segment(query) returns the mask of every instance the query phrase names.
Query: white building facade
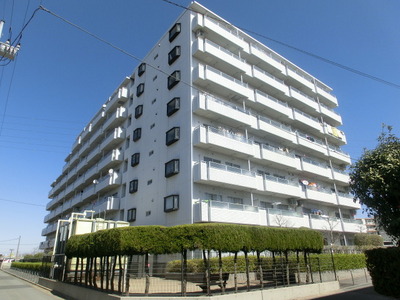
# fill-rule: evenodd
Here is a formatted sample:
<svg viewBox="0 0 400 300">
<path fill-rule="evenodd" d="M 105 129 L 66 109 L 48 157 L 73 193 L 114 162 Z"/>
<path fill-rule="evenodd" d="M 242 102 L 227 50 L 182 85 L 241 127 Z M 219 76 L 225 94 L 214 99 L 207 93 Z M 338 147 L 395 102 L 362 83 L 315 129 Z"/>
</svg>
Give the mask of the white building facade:
<svg viewBox="0 0 400 300">
<path fill-rule="evenodd" d="M 306 227 L 337 234 L 339 241 L 326 241 L 352 245 L 353 234 L 364 230 L 362 224 L 353 218 L 359 205 L 354 203 L 349 193 L 347 167 L 350 163 L 350 157 L 340 149 L 346 142 L 345 134 L 338 128 L 342 123 L 341 116 L 335 112 L 338 102 L 328 86 L 204 7 L 194 2 L 183 13 L 137 67 L 131 76 L 125 79 L 78 136 L 59 177 L 53 182 L 45 220 L 47 226 L 42 233 L 46 238 L 41 248 L 50 248 L 54 239 L 58 219 L 69 217 L 72 212 L 94 210 L 96 216 L 107 219 L 129 221 L 131 226 L 155 224 L 169 226 L 202 222 L 220 222 L 287 227 Z"/>
</svg>

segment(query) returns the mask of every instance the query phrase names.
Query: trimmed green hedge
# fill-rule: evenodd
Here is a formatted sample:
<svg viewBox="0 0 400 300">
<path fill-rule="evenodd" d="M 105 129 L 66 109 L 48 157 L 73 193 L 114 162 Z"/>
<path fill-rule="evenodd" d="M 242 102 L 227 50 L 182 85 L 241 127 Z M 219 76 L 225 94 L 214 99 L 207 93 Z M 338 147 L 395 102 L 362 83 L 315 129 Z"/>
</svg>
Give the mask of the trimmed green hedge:
<svg viewBox="0 0 400 300">
<path fill-rule="evenodd" d="M 94 233 L 72 236 L 68 241 L 66 247 L 66 254 L 69 258 L 76 257 L 95 257 L 121 255 L 181 253 L 185 250 L 192 250 L 196 249 L 220 251 L 224 252 L 255 251 L 259 252 L 267 250 L 276 252 L 295 251 L 303 251 L 317 253 L 321 252 L 323 245 L 323 237 L 321 233 L 310 229 L 302 228 L 298 229 L 290 228 L 277 228 L 231 224 L 208 223 L 202 224 L 179 225 L 171 227 L 157 226 L 139 226 L 116 228 L 98 231 Z"/>
<path fill-rule="evenodd" d="M 44 265 L 42 262 L 13 262 L 11 266 L 13 268 L 15 268 L 23 270 L 28 270 L 38 272 L 42 270 L 43 268 L 43 266 L 47 267 L 51 266 L 51 263 L 48 263 Z"/>
<path fill-rule="evenodd" d="M 379 248 L 368 250 L 365 252 L 367 259 L 367 267 L 370 273 L 375 290 L 379 293 L 384 295 L 393 297 L 400 298 L 400 248 L 396 247 L 390 248 Z"/>
<path fill-rule="evenodd" d="M 364 254 L 334 254 L 334 257 L 336 270 L 342 270 L 361 269 L 366 267 L 366 259 Z M 333 271 L 332 258 L 330 254 L 315 254 L 310 256 L 312 272 L 318 272 L 318 258 L 321 271 Z M 187 272 L 192 273 L 199 273 L 204 272 L 204 263 L 202 259 L 191 259 L 187 261 Z M 234 260 L 234 256 L 222 257 L 223 265 L 223 272 L 228 272 L 233 270 Z M 169 262 L 167 265 L 167 272 L 181 272 L 181 260 L 175 260 Z M 245 272 L 245 260 L 244 256 L 238 256 L 237 261 L 237 272 L 241 273 Z M 249 271 L 257 271 L 257 257 L 252 255 L 248 256 L 249 262 Z M 272 268 L 273 263 L 273 259 L 262 257 L 262 266 L 267 269 Z M 218 258 L 210 258 L 210 267 L 212 272 L 218 271 Z M 289 258 L 289 264 L 295 266 L 297 262 L 297 257 L 292 254 Z M 277 264 L 281 260 L 277 257 Z"/>
</svg>

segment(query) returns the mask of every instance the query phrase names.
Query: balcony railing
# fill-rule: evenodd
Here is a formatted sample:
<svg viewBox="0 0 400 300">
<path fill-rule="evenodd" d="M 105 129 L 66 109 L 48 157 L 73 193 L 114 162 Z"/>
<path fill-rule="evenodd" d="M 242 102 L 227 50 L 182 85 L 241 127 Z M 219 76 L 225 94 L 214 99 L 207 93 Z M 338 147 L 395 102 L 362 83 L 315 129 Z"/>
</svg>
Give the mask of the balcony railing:
<svg viewBox="0 0 400 300">
<path fill-rule="evenodd" d="M 237 84 L 238 84 L 246 88 L 248 88 L 248 84 L 243 82 L 242 81 L 235 78 L 227 74 L 216 69 L 212 67 L 207 65 L 206 68 L 207 70 L 216 74 Z"/>
</svg>

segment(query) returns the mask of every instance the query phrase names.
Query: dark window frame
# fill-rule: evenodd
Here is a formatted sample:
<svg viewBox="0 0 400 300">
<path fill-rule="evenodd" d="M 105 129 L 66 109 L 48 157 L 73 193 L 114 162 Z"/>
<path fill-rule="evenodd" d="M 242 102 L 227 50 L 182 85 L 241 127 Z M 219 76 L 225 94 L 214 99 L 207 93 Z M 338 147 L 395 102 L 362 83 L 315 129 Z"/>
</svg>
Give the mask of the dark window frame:
<svg viewBox="0 0 400 300">
<path fill-rule="evenodd" d="M 170 100 L 167 104 L 167 115 L 168 117 L 172 115 L 180 109 L 180 97 L 174 97 L 174 98 Z"/>
<path fill-rule="evenodd" d="M 140 83 L 137 87 L 136 92 L 136 96 L 139 97 L 144 93 L 145 84 L 144 83 Z"/>
<path fill-rule="evenodd" d="M 136 180 L 131 180 L 129 183 L 129 192 L 130 194 L 134 193 L 138 191 L 138 179 L 134 179 Z"/>
<path fill-rule="evenodd" d="M 178 194 L 174 194 L 172 195 L 171 195 L 164 197 L 164 212 L 170 212 L 175 211 L 179 209 L 179 196 Z M 172 206 L 167 202 L 172 201 Z"/>
<path fill-rule="evenodd" d="M 127 211 L 127 220 L 128 222 L 132 222 L 136 221 L 137 210 L 136 208 L 132 208 Z"/>
<path fill-rule="evenodd" d="M 180 127 L 174 127 L 172 128 L 166 132 L 166 145 L 169 146 L 176 142 L 180 139 Z"/>
<path fill-rule="evenodd" d="M 180 57 L 181 53 L 181 46 L 175 46 L 168 54 L 168 64 L 171 65 Z"/>
<path fill-rule="evenodd" d="M 175 71 L 171 73 L 167 80 L 167 84 L 168 90 L 170 90 L 174 87 L 180 82 L 181 78 L 181 71 L 179 70 L 175 70 Z"/>
<path fill-rule="evenodd" d="M 141 63 L 138 68 L 138 75 L 139 77 L 143 75 L 145 73 L 146 69 L 146 63 Z"/>
<path fill-rule="evenodd" d="M 135 108 L 135 119 L 138 119 L 143 113 L 143 105 L 137 105 Z"/>
<path fill-rule="evenodd" d="M 140 153 L 138 152 L 133 154 L 132 153 L 131 160 L 131 167 L 134 167 L 140 163 Z"/>
<path fill-rule="evenodd" d="M 178 159 L 173 159 L 165 163 L 165 177 L 168 178 L 173 176 L 179 173 L 180 171 L 180 160 Z"/>
<path fill-rule="evenodd" d="M 171 42 L 180 34 L 181 30 L 181 23 L 175 23 L 171 29 L 169 31 L 169 42 Z"/>
<path fill-rule="evenodd" d="M 141 135 L 142 131 L 140 127 L 138 128 L 136 128 L 133 132 L 132 139 L 134 142 L 138 141 L 141 137 Z"/>
</svg>

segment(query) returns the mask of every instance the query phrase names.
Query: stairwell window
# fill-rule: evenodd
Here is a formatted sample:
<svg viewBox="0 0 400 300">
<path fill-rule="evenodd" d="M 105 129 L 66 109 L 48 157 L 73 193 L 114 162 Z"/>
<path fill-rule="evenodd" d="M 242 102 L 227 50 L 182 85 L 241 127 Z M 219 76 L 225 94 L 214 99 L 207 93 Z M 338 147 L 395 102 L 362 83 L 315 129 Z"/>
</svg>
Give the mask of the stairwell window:
<svg viewBox="0 0 400 300">
<path fill-rule="evenodd" d="M 128 222 L 132 222 L 136 220 L 136 208 L 131 208 L 133 209 L 129 209 L 127 212 L 127 220 Z"/>
<path fill-rule="evenodd" d="M 146 68 L 146 64 L 144 63 L 143 63 L 139 65 L 138 70 L 138 75 L 139 77 L 143 75 L 145 72 Z"/>
<path fill-rule="evenodd" d="M 173 128 L 166 132 L 166 145 L 168 146 L 174 143 L 180 139 L 180 127 L 173 127 Z"/>
<path fill-rule="evenodd" d="M 143 113 L 143 105 L 138 105 L 137 107 L 136 105 L 135 112 L 135 119 L 138 119 Z"/>
<path fill-rule="evenodd" d="M 179 70 L 175 70 L 168 78 L 168 83 L 167 85 L 169 90 L 170 90 L 180 82 L 181 78 L 181 72 Z"/>
<path fill-rule="evenodd" d="M 136 95 L 138 97 L 142 94 L 144 93 L 144 87 L 145 87 L 144 83 L 142 83 L 137 86 Z"/>
<path fill-rule="evenodd" d="M 181 53 L 181 47 L 179 46 L 175 46 L 168 54 L 168 64 L 170 65 L 172 64 L 180 57 Z"/>
<path fill-rule="evenodd" d="M 179 195 L 170 195 L 165 197 L 164 198 L 164 212 L 170 212 L 175 211 L 179 209 Z"/>
<path fill-rule="evenodd" d="M 134 167 L 139 164 L 140 160 L 140 153 L 134 153 L 131 157 L 131 166 Z"/>
<path fill-rule="evenodd" d="M 129 187 L 129 193 L 132 193 L 130 194 L 137 192 L 138 190 L 138 180 L 136 179 L 131 181 L 130 180 Z"/>
<path fill-rule="evenodd" d="M 165 164 L 165 177 L 167 178 L 175 175 L 179 173 L 179 159 L 174 159 L 166 163 Z"/>
<path fill-rule="evenodd" d="M 138 141 L 141 137 L 141 128 L 136 128 L 133 132 L 133 140 L 134 142 Z"/>
<path fill-rule="evenodd" d="M 168 117 L 172 115 L 180 109 L 180 98 L 178 97 L 176 97 L 167 103 L 167 115 Z"/>
<path fill-rule="evenodd" d="M 178 36 L 181 31 L 181 23 L 176 23 L 169 31 L 169 42 L 171 42 Z"/>
</svg>

